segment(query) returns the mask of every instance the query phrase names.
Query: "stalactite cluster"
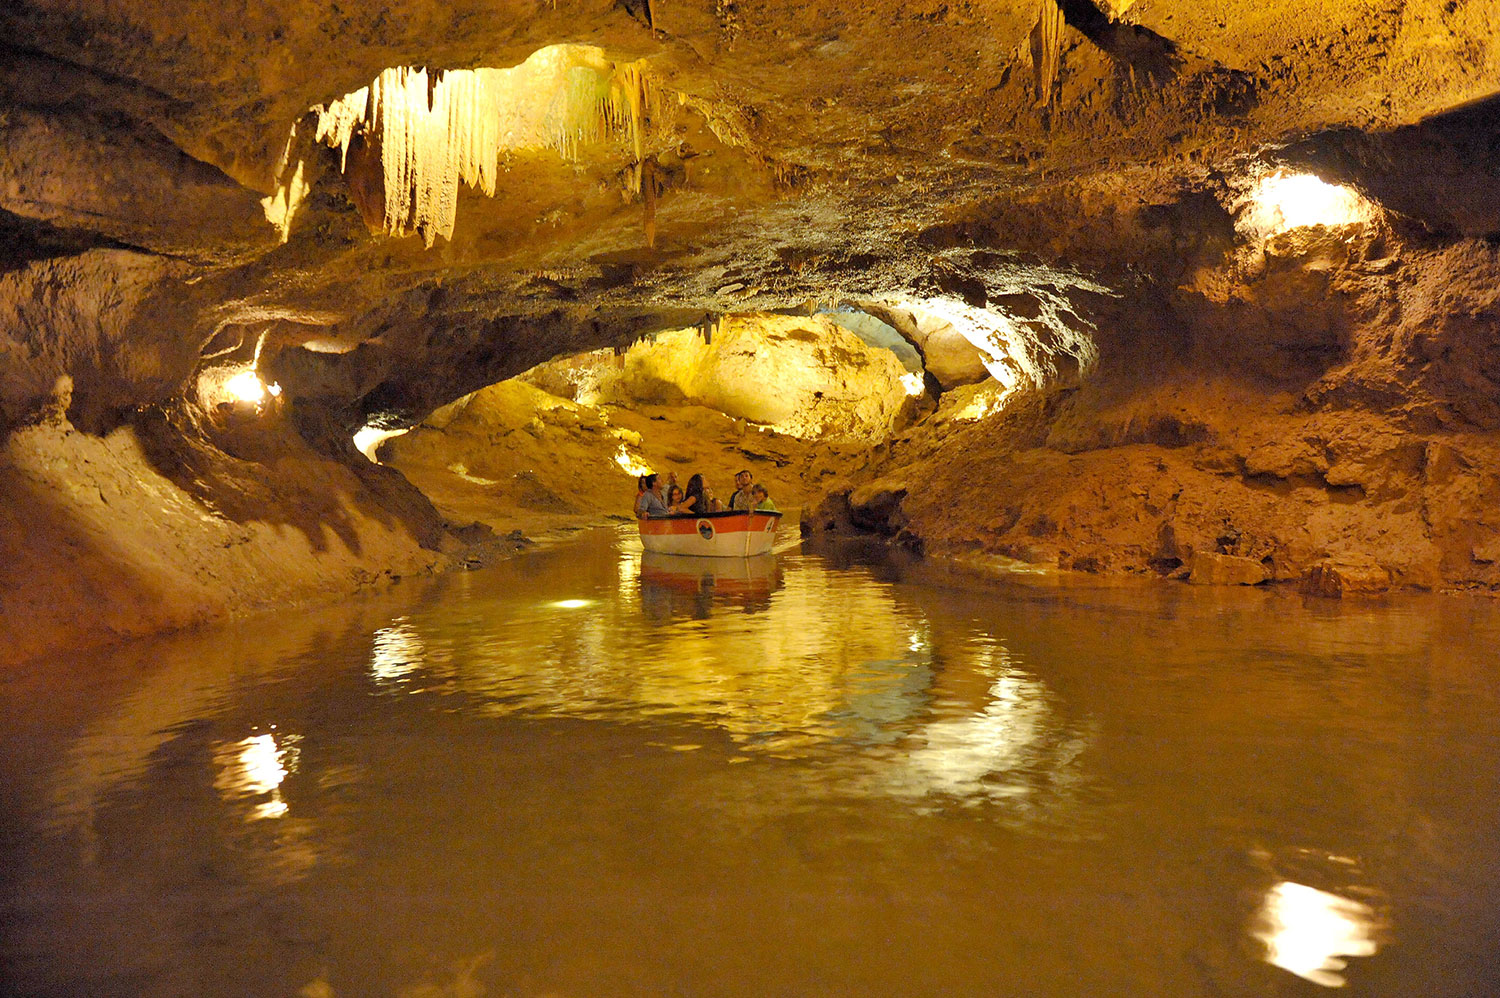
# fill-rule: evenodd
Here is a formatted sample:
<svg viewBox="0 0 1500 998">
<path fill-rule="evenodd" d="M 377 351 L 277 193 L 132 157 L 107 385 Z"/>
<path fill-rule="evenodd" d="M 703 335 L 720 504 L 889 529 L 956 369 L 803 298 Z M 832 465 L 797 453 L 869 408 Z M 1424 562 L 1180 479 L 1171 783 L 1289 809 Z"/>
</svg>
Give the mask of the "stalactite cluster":
<svg viewBox="0 0 1500 998">
<path fill-rule="evenodd" d="M 589 145 L 612 141 L 628 143 L 633 167 L 627 182 L 632 194 L 640 193 L 648 137 L 653 121 L 659 121 L 662 91 L 652 83 L 641 62 L 614 64 L 596 47 L 563 45 L 541 50 L 524 63 L 511 69 L 435 70 L 402 66 L 384 70 L 371 85 L 311 111 L 315 121 L 314 141 L 341 150 L 341 169 L 348 171 L 350 144 L 359 140 L 378 152 L 384 190 L 383 229 L 394 236 L 419 232 L 429 248 L 438 237 L 452 238 L 460 182 L 493 197 L 506 151 L 550 149 L 575 162 Z M 289 156 L 296 146 L 296 128 L 288 146 Z M 291 211 L 282 210 L 289 226 Z"/>
</svg>

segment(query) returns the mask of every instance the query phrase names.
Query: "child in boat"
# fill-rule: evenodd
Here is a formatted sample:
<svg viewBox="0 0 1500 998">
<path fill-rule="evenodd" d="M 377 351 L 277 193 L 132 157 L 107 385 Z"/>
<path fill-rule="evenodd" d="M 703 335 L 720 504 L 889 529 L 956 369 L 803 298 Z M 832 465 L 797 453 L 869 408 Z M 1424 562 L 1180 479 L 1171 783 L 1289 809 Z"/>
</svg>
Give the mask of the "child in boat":
<svg viewBox="0 0 1500 998">
<path fill-rule="evenodd" d="M 776 506 L 769 496 L 767 488 L 763 484 L 757 483 L 751 487 L 751 496 L 754 511 L 779 512 Z"/>
</svg>

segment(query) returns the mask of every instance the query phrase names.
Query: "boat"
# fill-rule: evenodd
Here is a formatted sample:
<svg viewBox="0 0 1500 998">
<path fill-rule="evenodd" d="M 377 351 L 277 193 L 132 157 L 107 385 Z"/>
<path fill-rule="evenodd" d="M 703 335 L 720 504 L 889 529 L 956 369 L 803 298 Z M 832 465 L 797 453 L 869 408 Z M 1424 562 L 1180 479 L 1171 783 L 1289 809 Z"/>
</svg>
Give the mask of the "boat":
<svg viewBox="0 0 1500 998">
<path fill-rule="evenodd" d="M 702 514 L 667 514 L 638 521 L 642 546 L 646 552 L 663 554 L 714 557 L 747 557 L 770 553 L 783 513 L 767 511 L 727 511 Z"/>
</svg>

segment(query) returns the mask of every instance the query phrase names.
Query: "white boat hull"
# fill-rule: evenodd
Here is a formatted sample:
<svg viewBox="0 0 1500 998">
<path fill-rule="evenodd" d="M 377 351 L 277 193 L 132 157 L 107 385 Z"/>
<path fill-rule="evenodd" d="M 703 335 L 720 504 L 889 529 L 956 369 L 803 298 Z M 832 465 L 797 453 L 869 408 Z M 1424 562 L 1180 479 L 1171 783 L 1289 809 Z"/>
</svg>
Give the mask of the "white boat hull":
<svg viewBox="0 0 1500 998">
<path fill-rule="evenodd" d="M 655 517 L 639 521 L 641 542 L 645 551 L 663 554 L 708 557 L 746 557 L 768 553 L 772 550 L 782 515 L 778 512 L 726 512 L 695 516 L 690 514 Z"/>
</svg>

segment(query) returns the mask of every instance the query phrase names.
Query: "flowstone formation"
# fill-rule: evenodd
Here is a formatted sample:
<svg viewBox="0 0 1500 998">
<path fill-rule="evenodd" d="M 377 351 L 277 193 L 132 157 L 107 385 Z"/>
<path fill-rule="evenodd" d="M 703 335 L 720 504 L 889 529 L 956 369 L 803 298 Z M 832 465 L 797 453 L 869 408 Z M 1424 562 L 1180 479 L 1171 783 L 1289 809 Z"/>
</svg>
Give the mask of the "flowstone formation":
<svg viewBox="0 0 1500 998">
<path fill-rule="evenodd" d="M 1500 125 L 1500 22 L 1493 0 L 1134 2 L 1071 0 L 751 4 L 704 0 L 392 0 L 358 7 L 20 0 L 0 8 L 0 486 L 15 499 L 0 537 L 1 603 L 26 606 L 28 580 L 49 576 L 46 622 L 0 632 L 3 659 L 366 585 L 382 560 L 426 572 L 459 559 L 468 534 L 352 445 L 354 433 L 407 429 L 454 400 L 545 363 L 749 314 L 776 314 L 837 342 L 819 323 L 857 314 L 909 340 L 922 388 L 914 423 L 867 421 L 825 519 L 900 536 L 907 546 L 1080 570 L 1154 572 L 1206 580 L 1292 579 L 1323 593 L 1396 586 L 1495 588 L 1498 404 L 1495 132 Z M 83 509 L 129 479 L 164 498 Z M 208 530 L 192 545 L 146 544 L 176 527 Z M 818 422 L 803 401 L 776 423 Z"/>
</svg>

